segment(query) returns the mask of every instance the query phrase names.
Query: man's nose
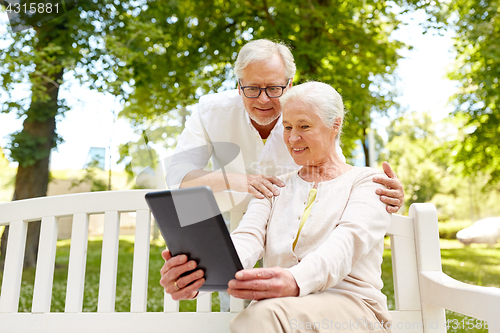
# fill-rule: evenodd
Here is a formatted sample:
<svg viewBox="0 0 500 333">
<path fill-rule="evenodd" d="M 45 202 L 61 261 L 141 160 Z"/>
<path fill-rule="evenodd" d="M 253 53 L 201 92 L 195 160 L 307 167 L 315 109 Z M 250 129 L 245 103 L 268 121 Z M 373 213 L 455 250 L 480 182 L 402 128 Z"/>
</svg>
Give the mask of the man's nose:
<svg viewBox="0 0 500 333">
<path fill-rule="evenodd" d="M 260 96 L 258 97 L 258 101 L 263 104 L 264 104 L 270 101 L 270 98 L 269 98 L 264 90 L 262 90 Z"/>
</svg>

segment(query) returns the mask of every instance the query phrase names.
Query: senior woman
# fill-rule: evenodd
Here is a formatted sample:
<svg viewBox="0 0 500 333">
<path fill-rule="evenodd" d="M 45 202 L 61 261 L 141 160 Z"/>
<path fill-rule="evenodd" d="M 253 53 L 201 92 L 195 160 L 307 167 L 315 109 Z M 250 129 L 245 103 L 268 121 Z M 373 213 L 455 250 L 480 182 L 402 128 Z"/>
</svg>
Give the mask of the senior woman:
<svg viewBox="0 0 500 333">
<path fill-rule="evenodd" d="M 382 172 L 374 169 L 354 167 L 343 162 L 336 153 L 335 139 L 340 136 L 344 110 L 341 97 L 330 85 L 317 82 L 310 82 L 293 87 L 281 98 L 284 139 L 290 153 L 296 163 L 302 166 L 301 170 L 280 177 L 287 186 L 280 189 L 281 193 L 276 197 L 252 200 L 242 221 L 231 236 L 244 268 L 229 283 L 228 293 L 236 297 L 254 300 L 247 308 L 235 317 L 231 324 L 231 332 L 389 332 L 390 320 L 386 304 L 386 298 L 382 293 L 381 267 L 383 248 L 383 238 L 390 224 L 390 215 L 375 193 L 375 189 L 382 186 L 372 182 L 373 175 L 382 176 Z M 171 278 L 194 268 L 196 264 L 183 256 L 171 258 L 167 250 L 163 255 L 167 262 L 162 270 L 162 284 L 168 292 L 176 282 Z M 204 282 L 202 270 L 183 278 L 182 285 L 192 284 L 180 290 L 173 288 L 176 297 L 191 298 L 196 296 L 196 291 Z M 265 268 L 251 268 L 263 256 Z"/>
</svg>

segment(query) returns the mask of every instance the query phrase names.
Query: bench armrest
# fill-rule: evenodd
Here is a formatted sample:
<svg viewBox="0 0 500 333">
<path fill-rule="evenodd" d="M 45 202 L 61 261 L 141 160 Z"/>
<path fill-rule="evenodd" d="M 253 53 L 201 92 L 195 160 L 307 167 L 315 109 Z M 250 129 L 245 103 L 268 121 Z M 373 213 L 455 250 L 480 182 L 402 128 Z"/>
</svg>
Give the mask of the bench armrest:
<svg viewBox="0 0 500 333">
<path fill-rule="evenodd" d="M 500 288 L 477 286 L 468 284 L 455 280 L 441 271 L 425 271 L 420 274 L 422 280 L 421 284 L 424 288 L 425 292 L 421 295 L 423 302 L 428 303 L 453 311 L 487 321 L 492 325 L 498 326 L 500 323 L 499 313 L 500 305 Z"/>
</svg>

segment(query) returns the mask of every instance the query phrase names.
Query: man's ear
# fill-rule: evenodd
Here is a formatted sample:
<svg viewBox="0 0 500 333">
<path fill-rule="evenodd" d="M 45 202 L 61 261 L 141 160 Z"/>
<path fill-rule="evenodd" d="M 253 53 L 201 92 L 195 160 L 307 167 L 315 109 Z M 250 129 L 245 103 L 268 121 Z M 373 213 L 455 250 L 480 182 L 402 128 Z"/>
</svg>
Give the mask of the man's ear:
<svg viewBox="0 0 500 333">
<path fill-rule="evenodd" d="M 238 92 L 241 97 L 241 91 L 239 82 L 238 81 L 237 86 Z"/>
<path fill-rule="evenodd" d="M 288 88 L 291 88 L 293 85 L 293 78 L 290 78 L 288 86 Z"/>
</svg>

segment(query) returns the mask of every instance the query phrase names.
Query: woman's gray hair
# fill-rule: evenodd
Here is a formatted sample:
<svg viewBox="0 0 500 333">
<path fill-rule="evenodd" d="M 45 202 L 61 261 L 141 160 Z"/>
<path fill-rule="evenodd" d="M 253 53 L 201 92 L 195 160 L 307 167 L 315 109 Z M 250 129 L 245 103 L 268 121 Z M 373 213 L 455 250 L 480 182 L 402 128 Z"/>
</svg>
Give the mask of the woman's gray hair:
<svg viewBox="0 0 500 333">
<path fill-rule="evenodd" d="M 249 65 L 253 63 L 268 60 L 275 54 L 279 54 L 282 59 L 285 66 L 285 81 L 295 76 L 296 68 L 293 56 L 289 48 L 284 44 L 279 42 L 275 42 L 265 39 L 257 39 L 259 40 L 250 41 L 241 48 L 234 66 L 234 70 L 237 80 L 241 79 L 243 74 L 243 70 Z"/>
<path fill-rule="evenodd" d="M 293 87 L 289 89 L 285 93 L 280 99 L 280 103 L 283 111 L 286 108 L 287 104 L 293 101 L 299 101 L 303 103 L 307 106 L 316 111 L 324 123 L 328 127 L 333 127 L 336 117 L 341 117 L 341 122 L 337 138 L 340 138 L 345 111 L 342 98 L 338 92 L 334 88 L 327 84 L 315 81 L 311 81 Z"/>
</svg>

